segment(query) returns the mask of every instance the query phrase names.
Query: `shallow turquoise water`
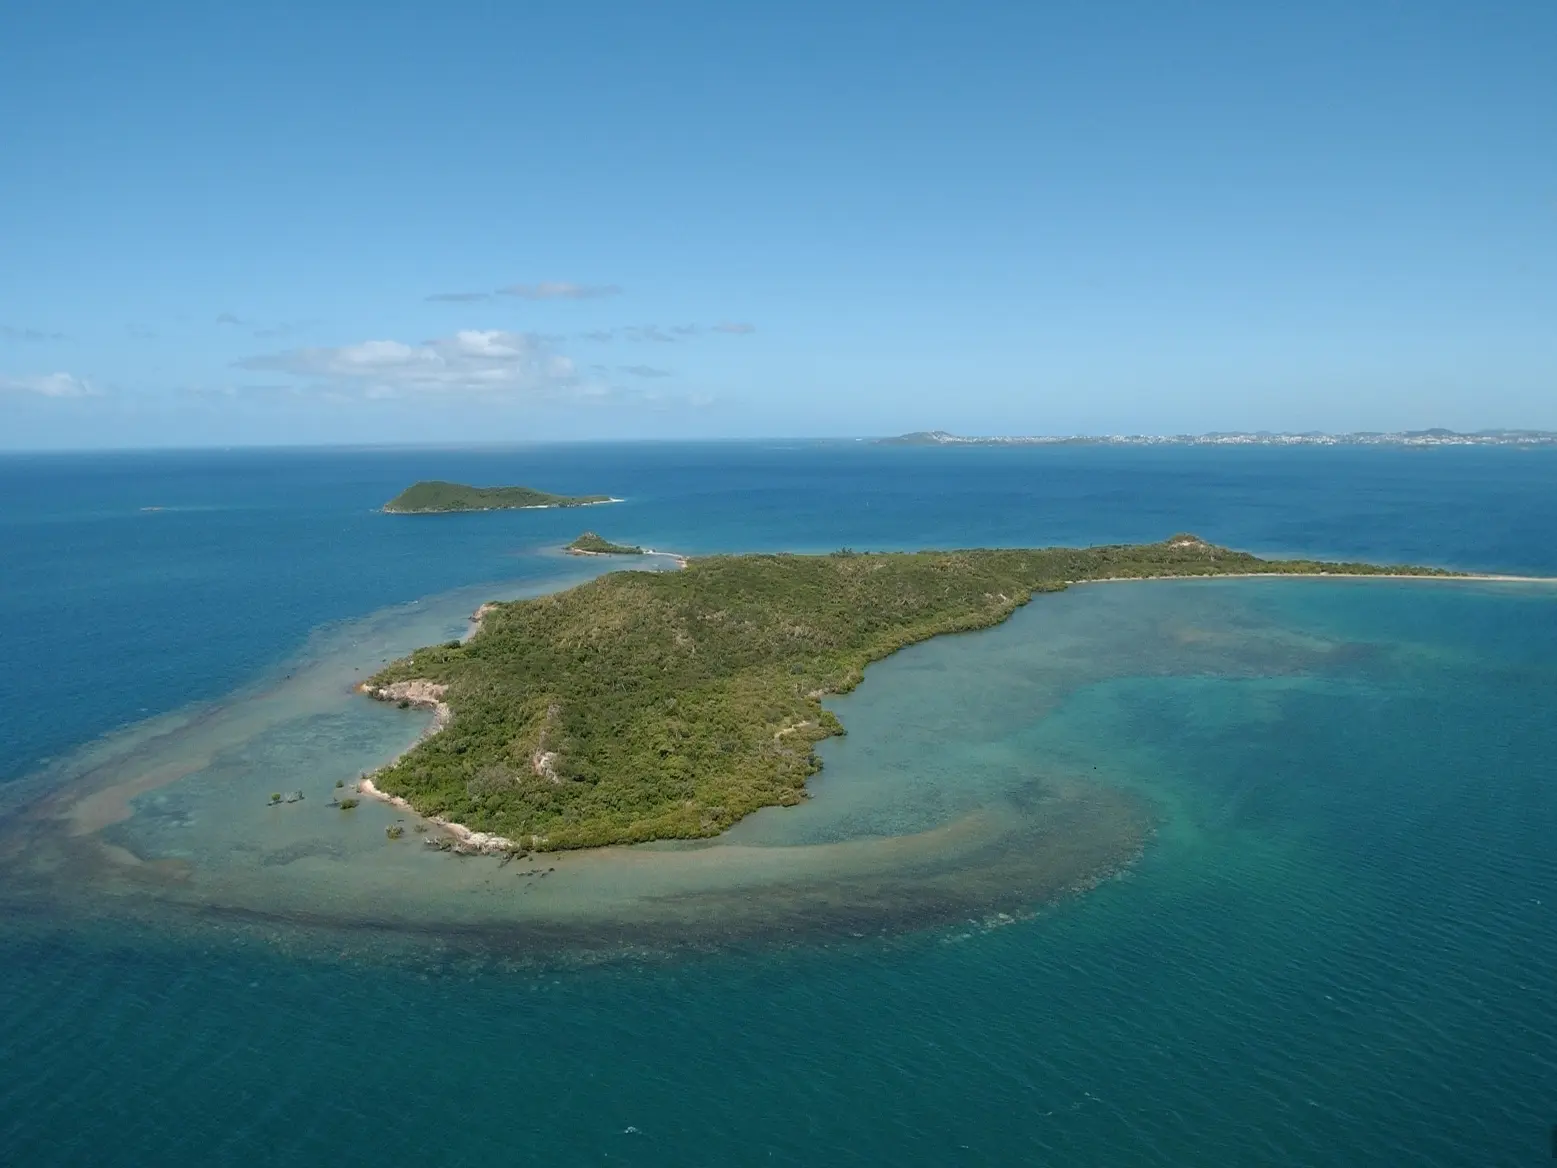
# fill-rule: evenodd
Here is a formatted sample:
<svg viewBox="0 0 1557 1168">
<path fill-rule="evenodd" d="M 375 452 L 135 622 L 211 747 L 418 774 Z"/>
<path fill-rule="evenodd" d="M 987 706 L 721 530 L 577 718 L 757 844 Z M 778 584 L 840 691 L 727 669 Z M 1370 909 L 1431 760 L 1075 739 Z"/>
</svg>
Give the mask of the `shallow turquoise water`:
<svg viewBox="0 0 1557 1168">
<path fill-rule="evenodd" d="M 1131 875 L 1045 909 L 906 932 L 748 938 L 703 953 L 516 968 L 456 950 L 379 953 L 371 940 L 343 933 L 335 948 L 215 921 L 176 928 L 16 917 L 0 937 L 0 1146 L 14 1163 L 603 1163 L 1525 1164 L 1545 1157 L 1557 1099 L 1557 718 L 1557 592 L 1539 586 L 1290 581 L 1094 585 L 1038 599 L 1003 628 L 918 646 L 880 664 L 836 707 L 851 734 L 826 744 L 815 799 L 797 810 L 762 812 L 731 834 L 766 846 L 919 831 L 978 808 L 1011 807 L 1028 778 L 1109 783 L 1149 798 L 1161 824 Z M 578 479 L 520 474 L 481 455 L 466 476 L 630 495 L 603 534 L 675 548 L 873 546 L 1157 537 L 1183 528 L 1246 545 L 1557 572 L 1557 460 L 1484 453 L 1440 462 L 1381 453 L 1179 452 L 1118 465 L 1119 453 L 937 462 L 933 451 L 889 463 L 854 450 L 616 451 Z M 547 580 L 568 564 L 526 553 L 578 525 L 557 515 L 471 517 L 404 536 L 367 510 L 387 481 L 435 473 L 427 454 L 314 456 L 308 492 L 260 456 L 221 487 L 258 513 L 235 529 L 209 511 L 187 562 L 184 538 L 147 542 L 139 511 L 110 512 L 79 465 L 9 528 L 0 635 L 37 658 L 41 703 L 7 714 L 6 773 L 135 717 L 118 685 L 152 656 L 154 677 L 135 698 L 155 715 L 251 681 L 301 672 L 311 629 L 470 583 Z M 299 768 L 331 750 L 372 752 L 407 727 L 391 720 L 368 730 L 326 719 L 284 747 Z M 204 478 L 176 460 L 125 470 L 108 495 L 149 476 L 148 498 L 198 498 Z M 209 640 L 191 637 L 176 615 L 191 606 L 229 614 Z M 45 632 L 35 627 L 41 596 L 56 578 L 75 581 Z M 178 811 L 135 828 L 177 837 Z M 334 536 L 307 542 L 327 516 Z"/>
</svg>

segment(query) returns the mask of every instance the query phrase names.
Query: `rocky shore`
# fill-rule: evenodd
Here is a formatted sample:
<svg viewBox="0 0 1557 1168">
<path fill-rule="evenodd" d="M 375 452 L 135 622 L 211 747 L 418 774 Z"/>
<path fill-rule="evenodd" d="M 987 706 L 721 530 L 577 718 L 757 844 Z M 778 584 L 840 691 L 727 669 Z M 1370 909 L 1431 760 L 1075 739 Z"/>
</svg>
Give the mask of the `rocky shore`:
<svg viewBox="0 0 1557 1168">
<path fill-rule="evenodd" d="M 379 686 L 362 683 L 358 690 L 375 700 L 431 710 L 435 719 L 418 741 L 424 740 L 443 730 L 452 720 L 452 710 L 444 700 L 447 686 L 424 679 L 412 679 Z M 426 818 L 427 822 L 439 827 L 456 841 L 454 850 L 468 853 L 509 854 L 527 851 L 520 843 L 504 837 L 472 830 L 464 825 L 435 816 Z M 378 789 L 370 776 L 365 776 L 356 784 L 359 794 L 384 802 L 413 815 L 419 815 L 407 800 Z M 498 606 L 491 602 L 480 605 L 470 618 L 471 626 L 465 635 L 466 640 L 479 631 L 483 619 Z"/>
</svg>

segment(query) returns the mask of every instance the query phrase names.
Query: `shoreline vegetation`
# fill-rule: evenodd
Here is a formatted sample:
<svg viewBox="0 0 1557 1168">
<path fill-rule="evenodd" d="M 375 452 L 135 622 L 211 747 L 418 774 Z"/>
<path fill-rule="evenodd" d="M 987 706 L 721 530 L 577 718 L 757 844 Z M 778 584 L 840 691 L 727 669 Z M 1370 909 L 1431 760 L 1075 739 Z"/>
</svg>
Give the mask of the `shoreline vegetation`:
<svg viewBox="0 0 1557 1168">
<path fill-rule="evenodd" d="M 394 514 L 430 514 L 477 511 L 562 508 L 590 506 L 623 501 L 607 495 L 564 496 L 521 486 L 480 487 L 434 480 L 414 483 L 382 507 L 383 512 Z"/>
<path fill-rule="evenodd" d="M 434 711 L 434 723 L 415 747 L 362 781 L 361 790 L 439 823 L 468 849 L 516 853 L 715 836 L 760 807 L 794 805 L 806 798 L 806 779 L 821 768 L 814 745 L 846 730 L 820 700 L 855 688 L 868 664 L 930 637 L 997 626 L 1034 596 L 1084 582 L 1227 576 L 1473 577 L 1442 569 L 1301 560 L 1267 560 L 1178 534 L 1157 544 L 1067 548 L 698 557 L 676 572 L 617 571 L 548 597 L 482 605 L 467 638 L 417 650 L 361 683 L 369 697 Z"/>
<path fill-rule="evenodd" d="M 592 531 L 585 531 L 566 546 L 564 550 L 569 554 L 581 556 L 624 555 L 638 556 L 646 554 L 643 547 L 632 545 L 623 545 L 610 542 Z"/>
<path fill-rule="evenodd" d="M 672 560 L 678 569 L 686 569 L 690 558 L 682 554 L 633 545 L 619 545 L 610 542 L 592 531 L 586 531 L 562 549 L 567 554 L 577 556 L 631 556 L 658 557 Z"/>
</svg>

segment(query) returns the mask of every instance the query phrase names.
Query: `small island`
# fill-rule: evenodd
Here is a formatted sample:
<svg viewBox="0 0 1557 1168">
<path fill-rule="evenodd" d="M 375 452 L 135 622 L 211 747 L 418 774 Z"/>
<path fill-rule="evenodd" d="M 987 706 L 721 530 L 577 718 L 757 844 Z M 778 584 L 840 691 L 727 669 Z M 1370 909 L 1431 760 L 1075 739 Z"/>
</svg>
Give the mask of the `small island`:
<svg viewBox="0 0 1557 1168">
<path fill-rule="evenodd" d="M 566 546 L 565 550 L 570 554 L 582 556 L 617 555 L 629 555 L 640 556 L 646 554 L 645 549 L 638 546 L 621 545 L 610 542 L 594 532 L 587 530 Z"/>
<path fill-rule="evenodd" d="M 821 699 L 857 687 L 868 664 L 930 637 L 996 626 L 1033 598 L 1085 581 L 1208 576 L 1451 576 L 1441 569 L 1264 559 L 1180 534 L 1157 544 L 1067 548 L 698 557 L 676 572 L 614 572 L 554 595 L 483 606 L 475 635 L 415 652 L 378 672 L 361 687 L 374 698 L 434 710 L 434 733 L 361 784 L 363 790 L 450 825 L 483 850 L 513 851 L 575 848 L 716 835 L 758 808 L 801 802 L 807 778 L 821 767 L 814 745 L 845 730 Z"/>
<path fill-rule="evenodd" d="M 420 514 L 499 510 L 580 507 L 621 501 L 606 495 L 567 496 L 548 493 L 523 486 L 482 487 L 432 480 L 416 482 L 383 506 L 384 512 L 398 514 Z"/>
</svg>

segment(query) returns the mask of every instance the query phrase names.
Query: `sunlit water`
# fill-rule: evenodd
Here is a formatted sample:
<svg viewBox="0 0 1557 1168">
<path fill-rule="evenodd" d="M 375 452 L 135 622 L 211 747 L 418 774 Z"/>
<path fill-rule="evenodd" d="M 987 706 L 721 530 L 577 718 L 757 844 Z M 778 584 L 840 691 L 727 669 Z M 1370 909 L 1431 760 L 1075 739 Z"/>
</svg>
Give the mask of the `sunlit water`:
<svg viewBox="0 0 1557 1168">
<path fill-rule="evenodd" d="M 0 597 L 7 670 L 0 1014 L 0 1147 L 17 1163 L 615 1163 L 1518 1164 L 1544 1157 L 1557 1094 L 1557 718 L 1557 590 L 1544 585 L 1298 580 L 1096 584 L 1037 599 L 1000 628 L 919 645 L 871 668 L 857 692 L 831 702 L 850 734 L 827 742 L 808 803 L 754 814 L 718 841 L 514 861 L 454 858 L 383 833 L 401 812 L 330 807 L 335 788 L 414 742 L 426 717 L 354 696 L 353 679 L 405 648 L 458 635 L 479 600 L 561 586 L 599 568 L 545 553 L 581 525 L 565 512 L 395 520 L 371 509 L 410 479 L 434 475 L 628 496 L 587 519 L 606 536 L 681 550 L 936 546 L 1155 538 L 1183 528 L 1239 546 L 1557 573 L 1557 458 L 1497 452 L 891 451 L 826 446 L 19 460 L 3 464 L 10 560 Z M 270 808 L 268 793 L 296 789 L 303 801 Z"/>
</svg>

